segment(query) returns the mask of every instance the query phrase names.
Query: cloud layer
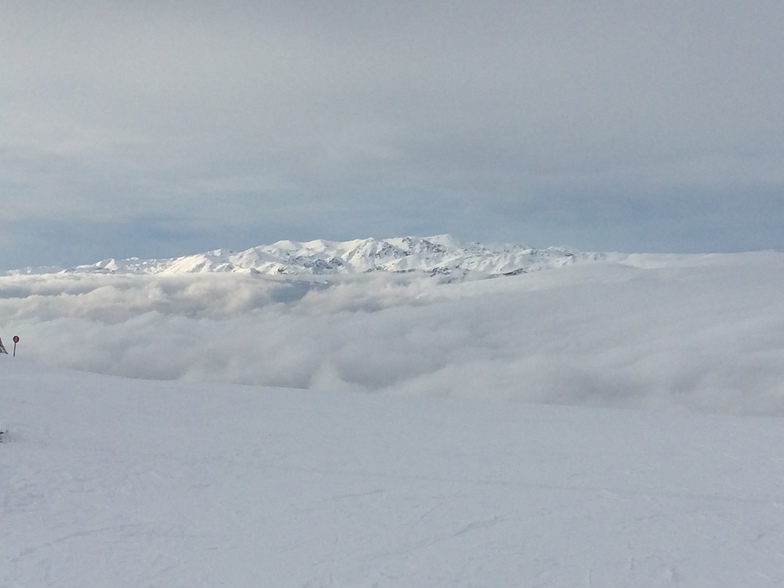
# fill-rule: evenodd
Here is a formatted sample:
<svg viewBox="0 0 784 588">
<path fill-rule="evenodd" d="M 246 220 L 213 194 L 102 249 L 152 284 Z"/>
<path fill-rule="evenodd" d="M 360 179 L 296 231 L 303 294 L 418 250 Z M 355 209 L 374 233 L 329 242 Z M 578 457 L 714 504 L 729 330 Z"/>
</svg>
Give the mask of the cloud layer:
<svg viewBox="0 0 784 588">
<path fill-rule="evenodd" d="M 563 2 L 398 2 L 386 6 L 346 0 L 318 8 L 311 3 L 227 1 L 217 10 L 207 2 L 124 3 L 105 0 L 63 8 L 59 3 L 43 0 L 5 6 L 0 32 L 0 164 L 0 269 L 43 264 L 73 265 L 107 257 L 164 257 L 221 247 L 240 249 L 276 240 L 451 233 L 468 239 L 528 242 L 538 246 L 571 245 L 586 250 L 741 250 L 782 247 L 784 146 L 782 3 L 761 1 L 751 8 L 727 0 L 633 3 L 608 0 L 586 5 Z"/>
<path fill-rule="evenodd" d="M 19 353 L 45 362 L 87 370 L 140 378 L 204 380 L 292 387 L 535 402 L 784 415 L 784 315 L 780 302 L 784 272 L 784 256 L 763 253 L 729 256 L 633 258 L 633 263 L 577 266 L 508 278 L 458 284 L 438 284 L 430 279 L 407 275 L 360 276 L 336 281 L 291 281 L 236 275 L 189 275 L 169 277 L 73 276 L 21 276 L 0 278 L 0 323 L 7 348 L 13 333 L 22 336 Z"/>
</svg>

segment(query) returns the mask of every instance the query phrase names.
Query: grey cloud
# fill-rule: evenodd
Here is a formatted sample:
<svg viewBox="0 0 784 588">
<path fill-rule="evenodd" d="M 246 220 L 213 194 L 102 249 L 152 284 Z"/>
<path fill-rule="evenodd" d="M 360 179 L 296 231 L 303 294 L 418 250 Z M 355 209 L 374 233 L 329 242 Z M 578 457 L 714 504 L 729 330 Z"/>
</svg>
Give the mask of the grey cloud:
<svg viewBox="0 0 784 588">
<path fill-rule="evenodd" d="M 498 2 L 401 2 L 392 4 L 284 2 L 179 2 L 148 3 L 90 2 L 66 9 L 56 3 L 36 2 L 8 6 L 0 27 L 0 48 L 7 57 L 0 66 L 0 155 L 7 170 L 0 172 L 3 207 L 19 219 L 67 218 L 76 225 L 113 214 L 128 227 L 139 227 L 146 212 L 162 208 L 183 215 L 190 236 L 171 235 L 172 248 L 196 241 L 211 247 L 213 234 L 228 241 L 240 230 L 261 235 L 244 247 L 263 243 L 276 229 L 257 209 L 279 218 L 279 237 L 318 237 L 392 234 L 445 232 L 444 223 L 473 239 L 499 234 L 528 242 L 530 225 L 511 222 L 497 211 L 511 200 L 520 210 L 547 209 L 558 216 L 560 201 L 649 199 L 731 188 L 734 200 L 762 190 L 781 192 L 783 67 L 780 31 L 784 10 L 779 3 L 761 2 L 749 8 L 725 1 L 629 3 Z M 539 228 L 541 246 L 559 243 L 600 240 L 607 232 L 587 221 L 566 232 Z M 654 240 L 650 249 L 676 249 L 687 240 Z M 610 248 L 635 249 L 633 238 L 619 233 Z M 108 236 L 94 246 L 98 259 L 112 243 Z M 441 219 L 438 209 L 477 220 Z M 623 221 L 633 225 L 646 219 L 632 210 Z M 781 248 L 781 239 L 772 234 L 763 244 Z M 748 248 L 755 240 L 738 238 L 736 248 Z M 745 224 L 741 234 L 751 236 L 754 223 Z M 394 199 L 398 206 L 385 208 L 382 202 Z"/>
</svg>

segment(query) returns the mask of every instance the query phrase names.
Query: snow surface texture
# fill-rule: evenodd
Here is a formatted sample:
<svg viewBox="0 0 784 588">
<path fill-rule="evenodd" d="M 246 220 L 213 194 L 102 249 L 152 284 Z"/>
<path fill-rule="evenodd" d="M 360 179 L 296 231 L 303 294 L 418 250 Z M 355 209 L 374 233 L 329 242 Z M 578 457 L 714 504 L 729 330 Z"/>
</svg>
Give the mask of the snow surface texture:
<svg viewBox="0 0 784 588">
<path fill-rule="evenodd" d="M 11 438 L 0 446 L 0 499 L 3 531 L 0 535 L 0 577 L 7 588 L 164 588 L 238 586 L 376 588 L 488 587 L 714 588 L 784 586 L 784 422 L 778 418 L 711 415 L 679 415 L 606 409 L 496 403 L 180 382 L 149 382 L 46 368 L 29 360 L 2 356 L 0 360 L 0 416 Z"/>
<path fill-rule="evenodd" d="M 462 279 L 447 283 L 424 272 L 365 272 L 336 275 L 268 275 L 228 273 L 121 274 L 86 272 L 0 277 L 0 336 L 20 335 L 19 355 L 49 364 L 130 377 L 253 384 L 298 388 L 327 389 L 665 410 L 784 415 L 784 253 L 764 252 L 726 255 L 636 255 L 608 254 L 548 270 L 484 280 Z"/>
</svg>

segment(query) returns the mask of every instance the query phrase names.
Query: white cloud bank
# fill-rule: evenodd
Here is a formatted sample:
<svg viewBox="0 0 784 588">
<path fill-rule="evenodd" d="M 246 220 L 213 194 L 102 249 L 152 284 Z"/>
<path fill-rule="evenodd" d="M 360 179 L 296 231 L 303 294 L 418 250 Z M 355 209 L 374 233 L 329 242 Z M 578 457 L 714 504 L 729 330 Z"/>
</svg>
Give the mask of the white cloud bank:
<svg viewBox="0 0 784 588">
<path fill-rule="evenodd" d="M 19 354 L 62 366 L 139 378 L 203 380 L 303 388 L 345 388 L 361 391 L 533 402 L 784 415 L 784 253 L 756 253 L 731 255 L 629 258 L 633 263 L 578 266 L 501 279 L 445 285 L 411 275 L 373 275 L 332 282 L 287 281 L 239 275 L 188 275 L 168 277 L 76 276 L 9 276 L 0 278 L 0 333 L 7 346 L 13 333 L 21 335 Z"/>
</svg>

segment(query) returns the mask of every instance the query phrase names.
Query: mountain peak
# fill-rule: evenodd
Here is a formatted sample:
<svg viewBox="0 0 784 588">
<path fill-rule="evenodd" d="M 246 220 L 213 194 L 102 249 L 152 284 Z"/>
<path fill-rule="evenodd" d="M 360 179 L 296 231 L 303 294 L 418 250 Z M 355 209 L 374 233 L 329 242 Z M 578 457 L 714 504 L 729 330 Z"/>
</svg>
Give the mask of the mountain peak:
<svg viewBox="0 0 784 588">
<path fill-rule="evenodd" d="M 476 242 L 465 243 L 447 234 L 425 237 L 408 236 L 379 239 L 370 237 L 340 242 L 325 240 L 313 240 L 305 242 L 281 240 L 269 245 L 261 245 L 239 252 L 223 249 L 169 259 L 142 260 L 137 258 L 121 260 L 109 259 L 86 265 L 82 265 L 63 271 L 69 273 L 158 274 L 201 273 L 254 273 L 272 275 L 323 275 L 386 272 L 396 273 L 413 272 L 459 279 L 470 275 L 474 277 L 491 277 L 518 274 L 564 266 L 579 260 L 597 260 L 605 258 L 603 254 L 577 252 L 571 248 L 553 247 L 539 249 L 517 244 L 484 244 Z"/>
</svg>

